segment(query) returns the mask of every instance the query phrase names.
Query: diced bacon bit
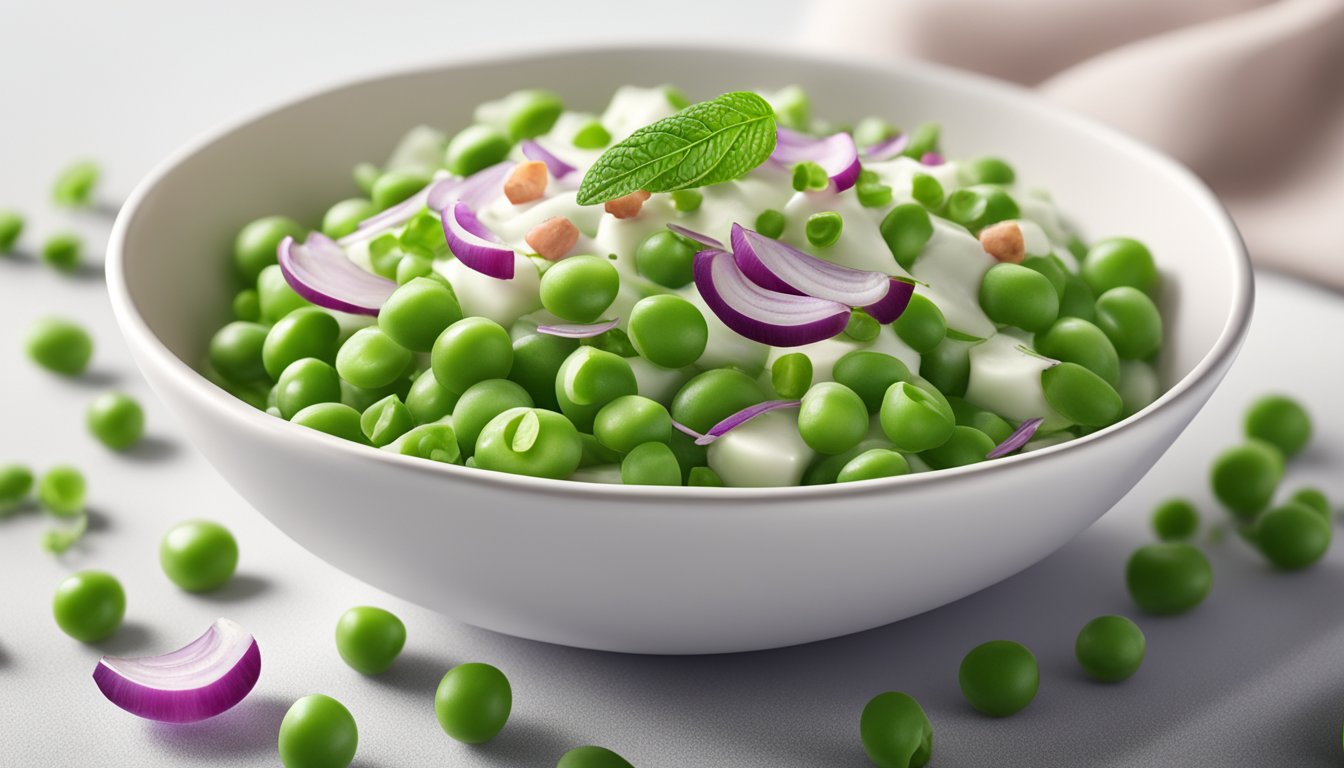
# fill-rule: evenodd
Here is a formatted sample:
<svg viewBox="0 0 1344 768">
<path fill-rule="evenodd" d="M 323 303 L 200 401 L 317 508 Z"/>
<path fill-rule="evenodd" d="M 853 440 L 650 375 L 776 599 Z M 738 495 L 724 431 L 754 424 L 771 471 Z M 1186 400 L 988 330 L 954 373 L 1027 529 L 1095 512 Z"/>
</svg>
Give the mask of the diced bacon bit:
<svg viewBox="0 0 1344 768">
<path fill-rule="evenodd" d="M 619 219 L 626 219 L 638 216 L 642 208 L 643 203 L 650 198 L 650 193 L 643 190 L 638 190 L 627 195 L 608 201 L 604 204 L 604 210 Z"/>
<path fill-rule="evenodd" d="M 537 254 L 550 261 L 556 261 L 567 255 L 575 246 L 580 234 L 576 225 L 566 217 L 556 216 L 543 221 L 530 230 L 525 237 L 525 241 Z"/>
<path fill-rule="evenodd" d="M 546 189 L 548 181 L 548 173 L 546 164 L 541 161 L 525 161 L 517 164 L 504 182 L 504 193 L 511 203 L 516 205 L 536 200 L 542 197 Z"/>
<path fill-rule="evenodd" d="M 1025 240 L 1020 228 L 1015 222 L 1006 221 L 997 223 L 982 229 L 979 235 L 979 239 L 984 251 L 1000 262 L 1019 264 L 1025 259 Z"/>
</svg>

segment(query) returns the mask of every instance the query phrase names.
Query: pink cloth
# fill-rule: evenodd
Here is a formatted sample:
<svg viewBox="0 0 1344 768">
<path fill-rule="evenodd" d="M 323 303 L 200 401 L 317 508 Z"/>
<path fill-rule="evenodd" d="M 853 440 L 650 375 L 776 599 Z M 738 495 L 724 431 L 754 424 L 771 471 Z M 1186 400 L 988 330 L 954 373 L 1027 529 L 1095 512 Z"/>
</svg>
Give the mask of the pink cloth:
<svg viewBox="0 0 1344 768">
<path fill-rule="evenodd" d="M 806 23 L 807 37 L 827 49 L 887 57 L 912 57 L 943 63 L 1034 86 L 1050 99 L 1109 123 L 1161 149 L 1193 168 L 1213 187 L 1231 211 L 1257 263 L 1286 270 L 1344 289 L 1344 237 L 1333 236 L 1344 230 L 1344 0 L 824 0 L 815 0 Z"/>
</svg>

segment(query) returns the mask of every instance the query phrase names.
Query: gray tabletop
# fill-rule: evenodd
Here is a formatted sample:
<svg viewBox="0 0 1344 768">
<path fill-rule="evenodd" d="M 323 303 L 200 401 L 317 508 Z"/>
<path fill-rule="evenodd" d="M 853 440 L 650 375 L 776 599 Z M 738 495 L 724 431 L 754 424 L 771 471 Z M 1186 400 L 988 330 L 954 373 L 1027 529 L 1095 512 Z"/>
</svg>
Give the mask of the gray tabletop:
<svg viewBox="0 0 1344 768">
<path fill-rule="evenodd" d="M 276 728 L 290 701 L 320 691 L 345 701 L 360 723 L 359 766 L 551 766 L 565 749 L 584 742 L 609 745 L 640 766 L 844 767 L 868 765 L 857 742 L 857 714 L 869 696 L 887 689 L 906 690 L 922 701 L 934 723 L 938 766 L 1338 765 L 1344 704 L 1344 612 L 1337 606 L 1344 552 L 1305 574 L 1276 574 L 1234 536 L 1208 545 L 1216 576 L 1211 598 L 1190 616 L 1140 620 L 1149 638 L 1149 656 L 1139 676 L 1117 687 L 1089 683 L 1072 662 L 1073 635 L 1094 614 L 1132 611 L 1120 575 L 1127 552 L 1148 539 L 1147 510 L 1168 494 L 1188 494 L 1218 521 L 1203 482 L 1211 454 L 1237 438 L 1239 412 L 1251 397 L 1270 388 L 1297 394 L 1311 406 L 1323 435 L 1291 469 L 1289 485 L 1315 483 L 1344 498 L 1344 444 L 1332 426 L 1344 424 L 1344 400 L 1337 396 L 1344 349 L 1326 335 L 1344 325 L 1344 298 L 1284 278 L 1262 274 L 1257 315 L 1246 349 L 1215 399 L 1148 477 L 1096 526 L 1032 569 L 963 601 L 890 627 L 803 647 L 735 656 L 668 658 L 621 656 L 547 646 L 479 631 L 382 594 L 322 563 L 283 536 L 244 503 L 185 441 L 136 373 L 113 322 L 96 268 L 66 278 L 24 256 L 0 261 L 0 462 L 75 463 L 89 475 L 94 527 L 85 544 L 58 560 L 38 546 L 46 521 L 33 513 L 0 522 L 0 766 L 276 765 Z M 193 4 L 189 20 L 169 2 L 0 5 L 0 93 L 5 94 L 5 141 L 0 142 L 0 205 L 30 212 L 29 252 L 44 233 L 70 226 L 100 244 L 110 225 L 109 213 L 57 214 L 45 204 L 49 180 L 62 164 L 84 154 L 104 161 L 109 209 L 153 162 L 193 134 L 236 113 L 341 77 L 461 51 L 596 35 L 727 37 L 743 30 L 758 40 L 791 35 L 790 3 L 725 4 L 695 0 L 651 30 L 644 6 L 590 2 L 537 5 L 498 21 L 486 5 L 384 3 L 339 8 L 329 2 Z M 157 653 L 186 643 L 219 615 L 234 618 L 255 632 L 263 646 L 265 670 L 256 691 L 234 711 L 198 725 L 166 726 L 137 720 L 104 701 L 88 677 L 99 655 Z M 497 741 L 477 748 L 455 744 L 440 731 L 432 713 L 432 692 L 442 672 L 465 660 L 489 661 L 507 670 L 515 686 L 515 716 Z M 1042 663 L 1041 694 L 1027 711 L 1001 722 L 977 716 L 959 699 L 955 667 L 967 648 L 994 637 L 1028 643 Z M 173 588 L 157 567 L 157 540 L 172 522 L 189 517 L 215 517 L 235 530 L 244 551 L 238 577 L 220 594 L 192 597 Z M 85 647 L 59 634 L 50 617 L 50 592 L 65 573 L 90 566 L 119 575 L 130 595 L 126 625 L 108 642 Z M 368 680 L 343 667 L 330 640 L 336 619 L 346 606 L 380 604 L 401 615 L 410 629 L 407 649 L 391 673 Z M 23 362 L 22 333 L 36 317 L 53 312 L 74 316 L 91 327 L 99 347 L 89 375 L 60 381 Z M 83 409 L 98 391 L 127 389 L 148 406 L 149 439 L 129 455 L 111 455 L 83 431 Z M 310 24 L 326 42 L 290 42 Z"/>
</svg>

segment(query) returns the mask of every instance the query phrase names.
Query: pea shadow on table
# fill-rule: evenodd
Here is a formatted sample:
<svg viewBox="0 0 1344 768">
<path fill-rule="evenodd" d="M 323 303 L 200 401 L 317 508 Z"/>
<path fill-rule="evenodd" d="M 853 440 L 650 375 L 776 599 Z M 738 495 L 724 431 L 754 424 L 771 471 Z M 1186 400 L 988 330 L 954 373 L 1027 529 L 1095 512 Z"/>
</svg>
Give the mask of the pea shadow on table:
<svg viewBox="0 0 1344 768">
<path fill-rule="evenodd" d="M 1207 548 L 1215 570 L 1215 589 L 1195 615 L 1159 618 L 1137 614 L 1125 591 L 1122 575 L 1125 558 L 1141 541 L 1095 529 L 1027 571 L 960 601 L 903 622 L 838 639 L 772 651 L 700 657 L 652 657 L 550 648 L 550 665 L 568 665 L 590 682 L 582 695 L 633 700 L 656 694 L 661 712 L 676 712 L 678 733 L 703 735 L 703 742 L 738 744 L 734 765 L 818 764 L 841 768 L 869 766 L 857 739 L 858 716 L 869 697 L 886 690 L 904 690 L 920 700 L 935 725 L 935 757 L 941 765 L 973 766 L 991 754 L 997 767 L 1056 765 L 1130 765 L 1144 750 L 1210 713 L 1258 678 L 1271 679 L 1275 665 L 1302 652 L 1309 643 L 1344 625 L 1344 612 L 1321 609 L 1336 602 L 1344 560 L 1329 559 L 1310 571 L 1291 575 L 1274 572 L 1234 537 Z M 962 656 L 978 643 L 998 638 L 1022 641 L 1036 654 L 1041 668 L 1041 692 L 1030 707 L 1013 717 L 996 721 L 973 712 L 961 697 L 956 678 Z M 1072 652 L 1077 630 L 1091 618 L 1107 613 L 1127 614 L 1139 622 L 1149 639 L 1145 665 L 1135 677 L 1121 685 L 1101 685 L 1080 674 Z M 1263 754 L 1241 754 L 1245 764 L 1278 764 L 1285 747 L 1278 739 L 1262 740 Z M 683 767 L 723 765 L 726 755 L 702 755 Z M 660 755 L 627 754 L 635 764 L 649 763 Z M 1344 688 L 1344 670 L 1321 670 L 1337 678 Z M 1337 740 L 1327 758 L 1336 765 Z M 1337 734 L 1337 711 L 1329 731 Z"/>
<path fill-rule="evenodd" d="M 134 445 L 122 452 L 123 456 L 134 461 L 146 463 L 157 463 L 169 460 L 178 454 L 181 449 L 179 443 L 154 435 L 146 435 Z"/>
<path fill-rule="evenodd" d="M 253 599 L 270 591 L 273 587 L 272 582 L 262 577 L 247 573 L 238 573 L 233 576 L 228 583 L 216 590 L 204 592 L 193 593 L 193 597 L 204 601 L 223 604 L 244 602 Z"/>
<path fill-rule="evenodd" d="M 184 724 L 148 723 L 146 727 L 151 738 L 159 747 L 183 757 L 216 762 L 229 759 L 254 758 L 264 756 L 274 757 L 280 724 L 292 702 L 279 697 L 254 693 L 231 710 L 205 721 Z"/>
<path fill-rule="evenodd" d="M 441 679 L 456 663 L 441 655 L 431 654 L 409 648 L 399 655 L 392 667 L 382 674 L 365 678 L 373 685 L 411 694 L 422 700 L 432 700 Z"/>
</svg>

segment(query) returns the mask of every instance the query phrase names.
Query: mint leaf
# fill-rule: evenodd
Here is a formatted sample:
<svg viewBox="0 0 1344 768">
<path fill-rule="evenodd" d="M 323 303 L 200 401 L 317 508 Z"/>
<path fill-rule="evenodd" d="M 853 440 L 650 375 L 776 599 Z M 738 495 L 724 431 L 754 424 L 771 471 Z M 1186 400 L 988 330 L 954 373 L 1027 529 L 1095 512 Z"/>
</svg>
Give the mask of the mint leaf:
<svg viewBox="0 0 1344 768">
<path fill-rule="evenodd" d="M 729 92 L 709 101 L 694 104 L 675 114 L 639 129 L 604 152 L 585 174 L 577 195 L 579 205 L 590 205 L 614 199 L 642 189 L 649 192 L 666 192 L 726 182 L 741 177 L 764 162 L 775 149 L 776 128 L 773 110 L 763 98 L 751 92 Z"/>
</svg>

